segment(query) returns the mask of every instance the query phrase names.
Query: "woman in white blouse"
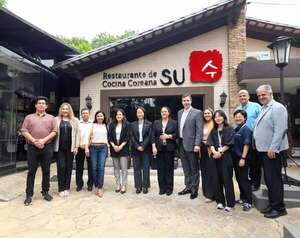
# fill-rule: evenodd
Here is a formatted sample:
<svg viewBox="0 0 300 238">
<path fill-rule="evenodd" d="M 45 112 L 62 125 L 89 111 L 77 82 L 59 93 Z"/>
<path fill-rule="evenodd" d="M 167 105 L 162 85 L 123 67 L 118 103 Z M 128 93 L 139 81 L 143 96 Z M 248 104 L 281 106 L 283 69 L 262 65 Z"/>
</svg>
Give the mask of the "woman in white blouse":
<svg viewBox="0 0 300 238">
<path fill-rule="evenodd" d="M 92 172 L 95 191 L 95 194 L 102 198 L 103 194 L 103 189 L 105 169 L 105 165 L 106 159 L 108 155 L 108 131 L 106 121 L 106 117 L 103 111 L 96 111 L 95 117 L 93 125 L 91 129 L 89 140 L 89 146 L 90 147 L 86 146 L 86 154 L 90 156 L 92 164 Z"/>
</svg>

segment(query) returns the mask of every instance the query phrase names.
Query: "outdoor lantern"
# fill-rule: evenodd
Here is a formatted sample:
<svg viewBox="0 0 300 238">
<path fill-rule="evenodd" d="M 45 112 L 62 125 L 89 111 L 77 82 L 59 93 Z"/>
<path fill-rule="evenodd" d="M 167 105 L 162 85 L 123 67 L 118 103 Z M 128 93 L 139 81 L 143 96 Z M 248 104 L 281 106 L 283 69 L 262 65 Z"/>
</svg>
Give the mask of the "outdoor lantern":
<svg viewBox="0 0 300 238">
<path fill-rule="evenodd" d="M 224 107 L 225 103 L 226 103 L 227 95 L 224 91 L 220 94 L 220 106 L 223 107 Z"/>
<path fill-rule="evenodd" d="M 90 111 L 92 107 L 92 99 L 89 94 L 85 99 L 86 103 L 86 106 Z"/>
<path fill-rule="evenodd" d="M 282 36 L 278 37 L 267 47 L 273 50 L 273 52 L 275 63 L 277 67 L 282 67 L 286 66 L 289 62 L 289 58 L 291 46 L 292 39 L 291 37 Z"/>
<path fill-rule="evenodd" d="M 280 88 L 281 102 L 284 106 L 285 105 L 284 94 L 284 82 L 283 69 L 289 62 L 289 58 L 291 46 L 292 39 L 293 38 L 284 36 L 280 36 L 275 39 L 272 43 L 273 44 L 268 45 L 268 48 L 272 49 L 276 66 L 279 67 L 280 71 Z"/>
</svg>

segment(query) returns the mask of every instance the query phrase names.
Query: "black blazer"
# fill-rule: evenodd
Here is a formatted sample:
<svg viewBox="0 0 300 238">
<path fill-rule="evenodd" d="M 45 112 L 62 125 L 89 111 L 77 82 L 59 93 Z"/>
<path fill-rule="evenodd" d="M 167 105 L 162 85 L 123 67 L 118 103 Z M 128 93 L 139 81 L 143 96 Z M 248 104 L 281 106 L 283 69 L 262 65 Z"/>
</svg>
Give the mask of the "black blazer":
<svg viewBox="0 0 300 238">
<path fill-rule="evenodd" d="M 116 125 L 115 123 L 111 123 L 109 127 L 109 133 L 108 139 L 111 146 L 110 147 L 110 152 L 112 157 L 129 156 L 129 149 L 130 131 L 130 123 L 126 122 L 125 122 L 122 127 L 119 144 L 117 141 L 116 134 Z M 115 145 L 119 145 L 123 143 L 123 142 L 127 142 L 126 144 L 120 152 L 115 152 L 113 148 L 111 143 L 114 143 Z"/>
<path fill-rule="evenodd" d="M 131 125 L 131 131 L 130 135 L 131 141 L 131 151 L 133 154 L 138 152 L 137 148 L 140 146 L 142 146 L 143 147 L 145 152 L 150 152 L 151 154 L 151 137 L 152 125 L 150 121 L 146 120 L 144 120 L 143 128 L 142 130 L 143 140 L 140 144 L 139 139 L 139 134 L 138 121 L 134 121 Z"/>
<path fill-rule="evenodd" d="M 232 147 L 233 143 L 234 131 L 231 127 L 225 127 L 221 133 L 221 146 L 228 145 L 226 146 Z M 208 137 L 207 142 L 207 146 L 214 146 L 216 150 L 220 147 L 219 143 L 218 134 L 218 130 L 216 129 L 212 129 L 212 130 Z"/>
<path fill-rule="evenodd" d="M 174 120 L 170 118 L 166 126 L 165 131 L 166 134 L 170 134 L 172 135 L 172 139 L 167 139 L 167 143 L 166 146 L 167 150 L 171 152 L 176 150 L 176 145 L 177 131 L 178 133 L 177 126 L 177 122 Z M 155 143 L 158 151 L 161 151 L 163 148 L 162 140 L 159 138 L 162 133 L 163 135 L 162 126 L 162 121 L 160 120 L 155 120 L 152 127 L 152 143 Z"/>
</svg>

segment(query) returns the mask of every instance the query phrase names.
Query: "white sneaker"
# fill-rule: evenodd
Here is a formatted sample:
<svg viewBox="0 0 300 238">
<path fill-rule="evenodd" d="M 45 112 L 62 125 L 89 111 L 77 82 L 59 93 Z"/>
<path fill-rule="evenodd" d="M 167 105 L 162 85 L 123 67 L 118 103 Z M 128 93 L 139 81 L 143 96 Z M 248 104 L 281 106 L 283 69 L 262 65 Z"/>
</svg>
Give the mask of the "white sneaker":
<svg viewBox="0 0 300 238">
<path fill-rule="evenodd" d="M 224 207 L 222 203 L 218 203 L 217 205 L 217 209 L 221 210 L 225 208 Z"/>
<path fill-rule="evenodd" d="M 226 213 L 227 212 L 231 212 L 232 210 L 232 208 L 227 206 L 225 208 Z"/>
<path fill-rule="evenodd" d="M 244 203 L 243 206 L 243 211 L 249 211 L 251 209 L 252 205 L 248 203 Z"/>
<path fill-rule="evenodd" d="M 65 195 L 64 191 L 60 191 L 62 192 L 59 192 L 59 196 L 62 197 L 66 196 Z"/>
<path fill-rule="evenodd" d="M 65 196 L 69 196 L 70 194 L 68 190 L 65 190 L 64 193 Z"/>
</svg>

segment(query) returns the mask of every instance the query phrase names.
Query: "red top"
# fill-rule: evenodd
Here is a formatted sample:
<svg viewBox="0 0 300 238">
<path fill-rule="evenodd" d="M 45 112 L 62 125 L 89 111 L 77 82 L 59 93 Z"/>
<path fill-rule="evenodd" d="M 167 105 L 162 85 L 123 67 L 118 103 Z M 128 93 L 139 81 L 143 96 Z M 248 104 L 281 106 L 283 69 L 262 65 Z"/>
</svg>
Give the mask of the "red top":
<svg viewBox="0 0 300 238">
<path fill-rule="evenodd" d="M 29 132 L 31 136 L 35 138 L 36 139 L 42 139 L 49 135 L 52 132 L 57 132 L 57 124 L 54 117 L 51 115 L 46 113 L 41 115 L 36 114 L 38 113 L 34 113 L 26 116 L 22 125 L 21 132 Z"/>
</svg>

